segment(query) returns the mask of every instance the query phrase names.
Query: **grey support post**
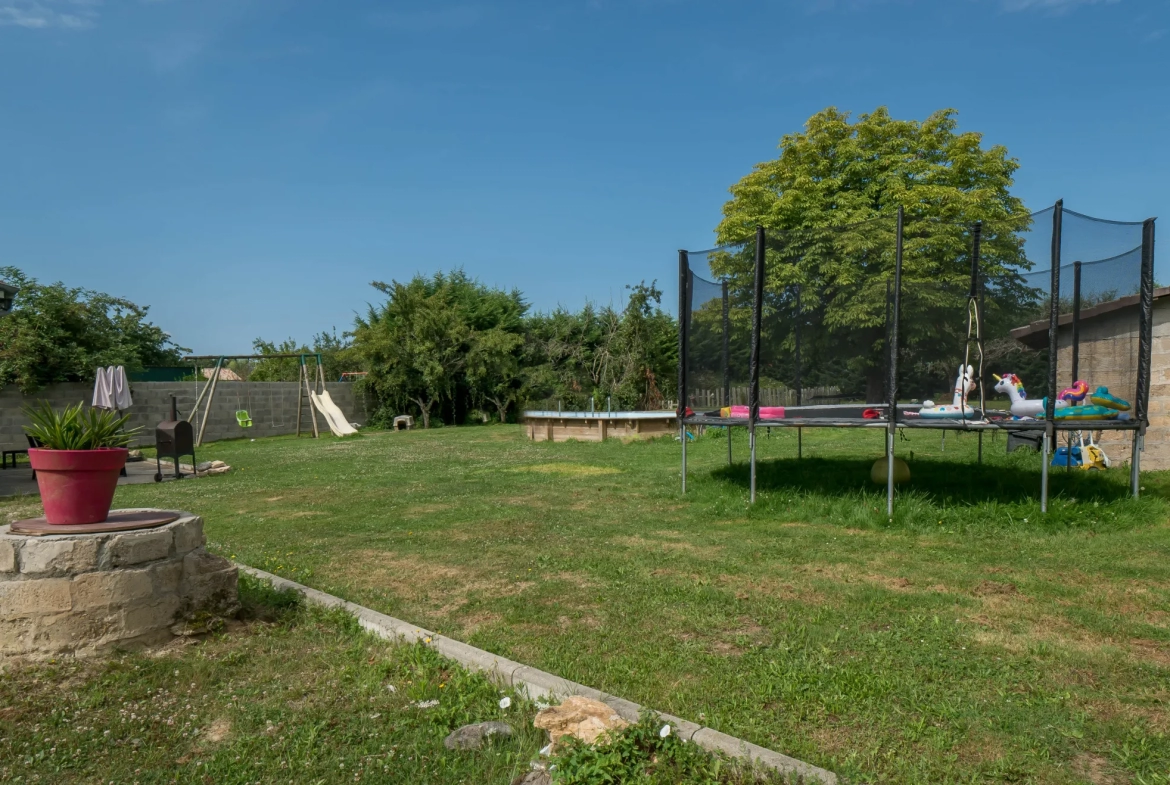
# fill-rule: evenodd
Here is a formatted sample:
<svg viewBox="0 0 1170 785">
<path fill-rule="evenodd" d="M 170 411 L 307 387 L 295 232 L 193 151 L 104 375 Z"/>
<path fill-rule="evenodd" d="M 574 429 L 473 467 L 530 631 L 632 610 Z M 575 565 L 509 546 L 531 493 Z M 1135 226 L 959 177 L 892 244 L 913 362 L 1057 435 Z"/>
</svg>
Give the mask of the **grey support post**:
<svg viewBox="0 0 1170 785">
<path fill-rule="evenodd" d="M 897 214 L 894 281 L 893 290 L 893 302 L 891 311 L 888 371 L 889 403 L 886 453 L 887 461 L 887 514 L 891 521 L 893 516 L 895 473 L 894 460 L 894 448 L 897 424 L 898 375 L 897 373 L 900 302 L 900 290 L 903 255 L 904 208 L 899 206 Z"/>
<path fill-rule="evenodd" d="M 750 370 L 749 405 L 750 483 L 750 502 L 754 503 L 756 496 L 756 422 L 759 417 L 759 369 L 763 303 L 765 250 L 765 232 L 763 226 L 757 226 L 755 238 L 755 260 Z"/>
</svg>

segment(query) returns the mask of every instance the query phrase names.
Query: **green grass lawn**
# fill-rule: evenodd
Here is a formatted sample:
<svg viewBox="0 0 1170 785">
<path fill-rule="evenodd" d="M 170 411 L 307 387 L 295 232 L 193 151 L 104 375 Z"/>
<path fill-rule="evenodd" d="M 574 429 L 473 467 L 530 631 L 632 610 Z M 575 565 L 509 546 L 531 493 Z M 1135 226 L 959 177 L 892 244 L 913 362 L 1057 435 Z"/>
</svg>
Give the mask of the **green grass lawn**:
<svg viewBox="0 0 1170 785">
<path fill-rule="evenodd" d="M 177 639 L 162 649 L 101 659 L 23 663 L 0 670 L 0 718 L 3 728 L 0 782 L 11 783 L 268 783 L 409 783 L 413 785 L 479 785 L 514 782 L 537 759 L 551 765 L 566 785 L 621 781 L 644 785 L 781 783 L 774 775 L 761 777 L 672 737 L 660 738 L 661 720 L 648 714 L 601 749 L 565 746 L 548 759 L 539 756 L 548 736 L 532 724 L 539 706 L 445 660 L 425 646 L 392 644 L 367 634 L 349 614 L 303 606 L 295 594 L 274 592 L 269 585 L 246 577 L 241 582 L 242 615 L 206 639 Z M 479 750 L 446 750 L 442 741 L 455 727 L 488 720 L 504 721 L 514 729 L 511 737 L 492 740 Z M 596 771 L 617 777 L 599 781 Z"/>
<path fill-rule="evenodd" d="M 748 506 L 746 465 L 727 467 L 725 438 L 708 434 L 690 446 L 688 494 L 679 496 L 678 442 L 532 444 L 516 426 L 368 434 L 350 441 L 285 438 L 212 444 L 199 457 L 224 459 L 236 469 L 225 477 L 119 489 L 118 505 L 182 507 L 204 515 L 213 550 L 568 678 L 725 731 L 866 782 L 1170 783 L 1170 477 L 1143 474 L 1144 499 L 1127 499 L 1127 471 L 1054 473 L 1051 513 L 1039 514 L 1039 456 L 1004 452 L 1004 442 L 987 439 L 985 465 L 974 464 L 975 436 L 932 433 L 914 433 L 897 445 L 914 472 L 891 522 L 885 517 L 884 488 L 869 483 L 870 464 L 881 453 L 884 435 L 874 431 L 805 431 L 803 461 L 795 460 L 795 432 L 778 430 L 760 440 L 759 501 Z M 12 501 L 8 515 L 33 514 L 28 502 Z M 743 432 L 733 439 L 736 457 L 747 456 Z"/>
</svg>

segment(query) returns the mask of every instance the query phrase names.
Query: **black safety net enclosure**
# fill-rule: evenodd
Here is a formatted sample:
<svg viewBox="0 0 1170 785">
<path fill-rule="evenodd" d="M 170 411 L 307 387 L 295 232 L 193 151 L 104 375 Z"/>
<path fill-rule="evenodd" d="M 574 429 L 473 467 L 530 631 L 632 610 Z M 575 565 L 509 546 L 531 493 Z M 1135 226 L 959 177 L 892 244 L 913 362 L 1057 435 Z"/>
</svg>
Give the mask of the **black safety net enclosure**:
<svg viewBox="0 0 1170 785">
<path fill-rule="evenodd" d="M 737 245 L 730 245 L 702 251 L 680 251 L 680 358 L 680 405 L 694 415 L 712 419 L 747 421 L 752 376 L 750 370 L 753 303 L 752 282 L 755 262 L 755 240 Z M 742 273 L 733 279 L 728 273 L 734 270 Z M 733 280 L 749 283 L 736 285 Z"/>
<path fill-rule="evenodd" d="M 1048 453 L 1062 439 L 1091 430 L 1099 440 L 1129 441 L 1134 494 L 1149 397 L 1154 288 L 1154 220 L 1123 222 L 1102 220 L 1068 210 L 1060 203 L 1031 214 L 988 209 L 989 220 L 979 220 L 978 209 L 921 204 L 852 223 L 818 226 L 790 220 L 798 228 L 772 232 L 760 228 L 745 243 L 699 252 L 680 252 L 680 407 L 684 426 L 717 424 L 777 427 L 886 427 L 890 453 L 897 428 L 1029 432 L 1043 451 L 1042 507 L 1046 507 Z"/>
<path fill-rule="evenodd" d="M 1141 344 L 1144 320 L 1142 307 L 1144 223 L 1104 221 L 1063 209 L 1037 214 L 1035 223 L 1045 223 L 1044 240 L 1051 240 L 1053 224 L 1059 224 L 1059 257 L 1044 253 L 1022 277 L 1033 296 L 1031 317 L 1009 332 L 1012 339 L 1045 355 L 1055 379 L 1049 379 L 1047 373 L 1029 378 L 1015 371 L 1026 386 L 1036 390 L 1035 397 L 1050 396 L 1063 409 L 1070 403 L 1104 399 L 1105 394 L 1131 405 L 1116 418 L 1121 423 L 1137 424 L 1139 410 L 1144 416 L 1148 385 L 1148 353 L 1144 388 L 1139 390 L 1139 379 L 1143 376 Z M 1152 293 L 1152 246 L 1149 283 Z"/>
<path fill-rule="evenodd" d="M 884 410 L 890 376 L 890 338 L 896 259 L 896 222 L 887 217 L 841 226 L 811 227 L 765 236 L 763 297 L 761 302 L 760 381 L 762 390 L 779 389 L 788 393 L 782 396 L 761 395 L 760 420 L 784 425 L 806 420 L 835 421 L 877 419 Z"/>
</svg>

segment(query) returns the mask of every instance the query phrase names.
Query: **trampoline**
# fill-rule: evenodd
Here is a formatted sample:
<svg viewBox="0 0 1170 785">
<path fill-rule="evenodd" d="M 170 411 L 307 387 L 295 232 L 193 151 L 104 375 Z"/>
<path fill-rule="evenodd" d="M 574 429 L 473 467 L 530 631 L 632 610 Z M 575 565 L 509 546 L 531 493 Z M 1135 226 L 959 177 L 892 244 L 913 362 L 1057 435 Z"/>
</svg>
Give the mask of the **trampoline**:
<svg viewBox="0 0 1170 785">
<path fill-rule="evenodd" d="M 703 251 L 679 251 L 679 418 L 682 431 L 690 425 L 748 429 L 751 502 L 756 496 L 756 429 L 798 428 L 797 457 L 801 457 L 803 428 L 866 428 L 886 431 L 886 458 L 892 458 L 898 429 L 956 430 L 979 434 L 979 461 L 986 431 L 1039 432 L 1041 439 L 1041 510 L 1047 512 L 1049 458 L 1058 441 L 1082 430 L 1130 434 L 1130 485 L 1137 497 L 1142 439 L 1148 423 L 1153 302 L 1154 220 L 1124 222 L 1101 220 L 1068 210 L 1061 203 L 1012 220 L 963 222 L 911 216 L 905 211 L 850 225 L 770 234 L 761 226 L 744 242 Z M 1025 416 L 1014 416 L 990 379 L 1015 372 L 1013 361 L 1030 367 L 1029 386 L 1042 393 Z M 1082 363 L 1081 334 L 1085 319 L 1108 319 L 1120 338 L 1105 357 Z M 1129 403 L 1129 411 L 1091 409 L 1079 380 L 1087 369 L 1090 387 L 1106 387 L 1111 398 Z M 804 399 L 805 390 L 839 389 L 836 403 Z M 893 460 L 888 460 L 887 513 L 894 514 Z M 686 493 L 686 434 L 682 439 L 682 491 Z M 949 386 L 953 389 L 937 404 L 926 396 Z M 761 399 L 761 380 L 767 380 L 772 400 Z"/>
</svg>

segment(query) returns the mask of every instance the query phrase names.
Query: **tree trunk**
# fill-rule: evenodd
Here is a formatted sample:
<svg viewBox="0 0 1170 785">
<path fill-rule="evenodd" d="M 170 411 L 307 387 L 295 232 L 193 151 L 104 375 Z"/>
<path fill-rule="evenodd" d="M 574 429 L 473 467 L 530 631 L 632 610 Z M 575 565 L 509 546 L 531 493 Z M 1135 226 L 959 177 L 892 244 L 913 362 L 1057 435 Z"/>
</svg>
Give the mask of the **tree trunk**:
<svg viewBox="0 0 1170 785">
<path fill-rule="evenodd" d="M 508 399 L 503 399 L 487 398 L 491 402 L 497 407 L 501 424 L 506 424 L 506 414 L 508 406 L 510 402 Z"/>
<path fill-rule="evenodd" d="M 429 429 L 430 409 L 434 405 L 436 398 L 424 403 L 423 399 L 419 398 L 413 401 L 419 406 L 424 429 Z"/>
<path fill-rule="evenodd" d="M 884 369 L 878 368 L 872 368 L 867 371 L 866 380 L 866 402 L 871 404 L 876 403 L 883 403 L 886 379 L 886 375 Z"/>
</svg>

